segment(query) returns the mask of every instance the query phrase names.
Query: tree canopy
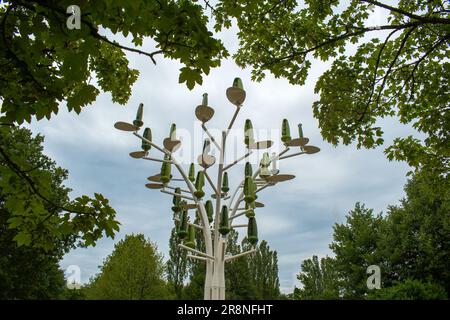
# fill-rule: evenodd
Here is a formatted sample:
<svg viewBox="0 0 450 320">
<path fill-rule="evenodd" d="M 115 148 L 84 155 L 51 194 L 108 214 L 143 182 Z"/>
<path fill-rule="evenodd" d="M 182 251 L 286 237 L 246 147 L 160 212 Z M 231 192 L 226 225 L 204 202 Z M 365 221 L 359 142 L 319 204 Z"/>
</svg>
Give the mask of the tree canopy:
<svg viewBox="0 0 450 320">
<path fill-rule="evenodd" d="M 164 279 L 164 264 L 162 260 L 162 256 L 158 251 L 156 245 L 151 242 L 141 234 L 133 235 L 128 235 L 116 244 L 112 253 L 106 258 L 101 267 L 101 272 L 95 276 L 85 290 L 88 299 L 117 300 L 135 300 L 166 299 L 170 297 L 167 285 Z"/>
<path fill-rule="evenodd" d="M 311 259 L 304 260 L 301 265 L 301 272 L 297 275 L 297 279 L 301 282 L 303 287 L 294 289 L 294 299 L 306 300 L 327 299 L 339 299 L 339 277 L 335 267 L 335 260 L 327 256 L 319 260 L 315 254 Z"/>
<path fill-rule="evenodd" d="M 402 123 L 411 125 L 422 134 L 397 138 L 385 151 L 389 159 L 405 160 L 410 165 L 417 168 L 426 168 L 438 173 L 448 173 L 450 166 L 449 160 L 450 96 L 449 86 L 450 64 L 448 58 L 450 54 L 450 6 L 448 1 L 435 0 L 431 1 L 400 1 L 394 6 L 376 0 L 326 1 L 305 0 L 301 3 L 296 1 L 246 0 L 229 1 L 223 0 L 218 3 L 215 13 L 217 30 L 231 25 L 232 19 L 236 19 L 240 47 L 233 57 L 241 67 L 252 67 L 252 79 L 261 81 L 267 72 L 288 79 L 290 83 L 302 85 L 306 80 L 314 59 L 332 62 L 328 70 L 321 75 L 316 83 L 315 91 L 320 97 L 313 105 L 313 111 L 325 140 L 335 145 L 339 143 L 349 144 L 356 141 L 358 147 L 372 148 L 383 144 L 383 130 L 378 119 L 394 116 Z M 386 22 L 372 22 L 369 18 L 375 10 L 386 13 Z"/>
<path fill-rule="evenodd" d="M 64 252 L 71 243 L 71 241 L 66 242 L 55 239 L 56 245 L 54 249 L 45 251 L 41 248 L 35 248 L 27 246 L 18 247 L 16 241 L 13 240 L 17 233 L 14 229 L 10 229 L 7 220 L 11 217 L 11 213 L 5 208 L 3 200 L 0 200 L 0 250 L 1 254 L 0 259 L 0 300 L 7 299 L 54 299 L 59 298 L 63 291 L 66 284 L 63 273 L 58 264 Z"/>
<path fill-rule="evenodd" d="M 0 7 L 0 63 L 2 70 L 0 77 L 0 96 L 2 100 L 2 122 L 30 122 L 33 115 L 38 120 L 57 113 L 61 102 L 66 101 L 68 110 L 79 113 L 83 107 L 93 102 L 101 91 L 110 92 L 114 101 L 123 104 L 128 101 L 133 83 L 138 79 L 138 71 L 130 68 L 125 52 L 129 51 L 147 56 L 155 64 L 157 55 L 162 55 L 167 58 L 177 60 L 184 65 L 180 70 L 180 82 L 185 83 L 190 88 L 202 82 L 201 74 L 208 74 L 211 68 L 220 66 L 220 60 L 228 55 L 220 40 L 215 39 L 207 28 L 208 19 L 201 6 L 193 1 L 156 0 L 150 1 L 113 1 L 109 0 L 87 1 L 77 1 L 81 11 L 80 29 L 68 29 L 65 22 L 72 14 L 66 10 L 75 3 L 71 1 L 56 1 L 46 0 L 32 1 L 10 0 Z M 111 39 L 113 34 L 130 35 L 134 46 L 127 46 Z M 154 42 L 155 50 L 150 53 L 135 47 L 142 46 L 144 38 L 151 38 Z"/>
<path fill-rule="evenodd" d="M 449 172 L 450 143 L 448 138 L 450 94 L 449 77 L 450 5 L 445 1 L 399 1 L 395 6 L 374 0 L 323 1 L 267 0 L 221 0 L 213 4 L 209 2 L 160 0 L 148 1 L 83 1 L 79 4 L 81 12 L 80 29 L 67 29 L 66 23 L 70 1 L 32 1 L 10 0 L 0 7 L 0 25 L 2 32 L 0 39 L 0 64 L 2 68 L 0 79 L 0 96 L 2 100 L 2 123 L 30 121 L 34 115 L 38 120 L 58 112 L 61 102 L 66 101 L 68 109 L 80 112 L 82 107 L 93 102 L 100 91 L 111 92 L 113 101 L 123 104 L 127 102 L 139 72 L 129 67 L 126 52 L 146 55 L 154 64 L 158 55 L 181 62 L 179 81 L 192 89 L 194 85 L 203 83 L 201 78 L 230 54 L 218 38 L 218 32 L 235 24 L 238 28 L 239 47 L 233 57 L 239 66 L 252 68 L 252 78 L 260 82 L 268 71 L 277 77 L 287 78 L 292 84 L 304 85 L 314 58 L 333 63 L 318 79 L 315 89 L 320 98 L 313 104 L 314 115 L 318 120 L 323 138 L 334 145 L 356 143 L 358 147 L 372 148 L 384 144 L 383 131 L 379 119 L 395 116 L 401 123 L 410 125 L 421 133 L 398 138 L 384 150 L 388 158 L 405 161 L 411 166 L 440 174 Z M 115 34 L 130 36 L 133 45 L 127 46 L 112 39 Z M 154 51 L 148 53 L 141 48 L 145 38 L 153 39 Z M 370 22 L 375 11 L 386 13 L 385 21 Z M 216 34 L 208 29 L 211 21 Z"/>
<path fill-rule="evenodd" d="M 444 299 L 450 297 L 450 256 L 450 214 L 450 190 L 448 180 L 442 177 L 438 180 L 430 179 L 429 175 L 417 173 L 411 178 L 405 187 L 406 196 L 398 206 L 389 206 L 385 215 L 374 215 L 372 210 L 359 203 L 349 212 L 345 223 L 334 225 L 333 242 L 329 245 L 335 255 L 321 260 L 320 265 L 316 256 L 303 262 L 301 272 L 298 277 L 304 287 L 295 291 L 296 298 L 305 299 L 326 299 L 330 298 L 359 299 Z M 381 290 L 368 289 L 366 283 L 368 277 L 367 268 L 371 265 L 379 265 L 381 273 Z"/>
</svg>

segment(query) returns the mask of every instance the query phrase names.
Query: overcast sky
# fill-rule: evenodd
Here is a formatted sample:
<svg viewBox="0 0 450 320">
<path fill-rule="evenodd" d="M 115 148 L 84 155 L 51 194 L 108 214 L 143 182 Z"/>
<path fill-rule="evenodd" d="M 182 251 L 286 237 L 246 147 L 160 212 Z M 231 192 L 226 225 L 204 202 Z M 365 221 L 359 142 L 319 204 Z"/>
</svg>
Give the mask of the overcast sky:
<svg viewBox="0 0 450 320">
<path fill-rule="evenodd" d="M 328 246 L 332 239 L 332 225 L 345 221 L 345 215 L 359 201 L 378 212 L 385 210 L 388 204 L 396 204 L 402 197 L 408 167 L 403 163 L 389 162 L 383 154 L 384 147 L 371 150 L 357 150 L 354 145 L 334 147 L 321 139 L 317 120 L 313 118 L 311 105 L 318 98 L 313 92 L 315 81 L 330 64 L 317 61 L 312 66 L 308 80 L 304 86 L 293 86 L 283 79 L 276 79 L 269 75 L 260 84 L 250 81 L 250 70 L 238 68 L 232 60 L 223 61 L 222 65 L 203 78 L 203 84 L 190 91 L 183 85 L 178 84 L 179 64 L 159 57 L 155 67 L 147 57 L 128 53 L 131 66 L 142 73 L 133 88 L 131 99 L 125 106 L 112 103 L 110 94 L 101 94 L 95 103 L 83 109 L 82 114 L 68 113 L 63 106 L 60 112 L 49 121 L 43 120 L 31 125 L 33 132 L 45 134 L 45 153 L 71 173 L 66 185 L 73 189 L 71 196 L 99 192 L 109 198 L 121 224 L 121 230 L 115 239 L 102 239 L 95 247 L 74 250 L 64 257 L 61 266 L 78 265 L 81 270 L 81 278 L 84 283 L 98 271 L 98 267 L 106 256 L 112 252 L 114 244 L 126 234 L 144 232 L 168 258 L 168 239 L 172 226 L 171 197 L 143 187 L 148 176 L 159 173 L 160 165 L 149 161 L 132 159 L 127 153 L 140 149 L 140 142 L 131 134 L 118 131 L 112 125 L 117 121 L 132 121 L 139 103 L 145 104 L 144 120 L 152 129 L 155 142 L 160 143 L 168 135 L 171 122 L 177 123 L 179 133 L 199 131 L 194 112 L 204 92 L 209 93 L 209 103 L 217 112 L 207 127 L 219 129 L 227 125 L 235 109 L 226 99 L 225 91 L 232 83 L 234 77 L 241 77 L 248 95 L 234 127 L 242 127 L 246 118 L 251 118 L 255 129 L 279 130 L 283 118 L 289 118 L 293 137 L 297 135 L 296 124 L 302 122 L 305 135 L 310 138 L 310 144 L 321 148 L 321 152 L 284 160 L 280 166 L 280 172 L 296 174 L 295 179 L 262 191 L 258 198 L 266 207 L 257 210 L 259 238 L 267 240 L 271 248 L 278 252 L 280 285 L 283 292 L 290 292 L 299 284 L 296 278 L 302 260 L 313 255 L 324 256 L 331 253 Z M 411 130 L 391 119 L 380 121 L 385 133 L 386 146 L 396 137 L 408 134 Z M 232 54 L 238 46 L 235 31 L 231 29 L 219 35 Z M 202 142 L 190 147 L 186 140 L 182 153 L 191 157 L 197 156 Z M 232 184 L 242 177 L 244 168 L 241 162 L 229 172 Z M 270 151 L 279 152 L 279 137 L 272 136 L 276 143 Z M 237 149 L 237 156 L 243 155 L 244 149 L 241 142 Z M 151 50 L 151 42 L 147 41 L 143 48 Z M 258 139 L 266 138 L 265 132 L 260 132 Z M 372 19 L 379 19 L 380 13 L 376 12 Z M 158 157 L 158 153 L 152 149 L 151 156 Z M 215 167 L 212 176 L 217 176 Z"/>
</svg>

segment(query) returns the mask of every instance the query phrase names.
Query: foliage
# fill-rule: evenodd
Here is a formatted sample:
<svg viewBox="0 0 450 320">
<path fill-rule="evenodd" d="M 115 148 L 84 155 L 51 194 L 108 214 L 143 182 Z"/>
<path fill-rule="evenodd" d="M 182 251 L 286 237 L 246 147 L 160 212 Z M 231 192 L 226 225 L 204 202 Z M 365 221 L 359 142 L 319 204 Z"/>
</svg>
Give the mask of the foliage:
<svg viewBox="0 0 450 320">
<path fill-rule="evenodd" d="M 249 268 L 249 263 L 253 258 L 252 254 L 249 256 L 244 256 L 236 259 L 226 264 L 225 269 L 226 293 L 226 299 L 231 300 L 247 300 L 256 299 L 257 293 L 256 284 L 254 280 L 254 270 Z M 246 249 L 241 250 L 241 246 L 238 242 L 238 233 L 233 228 L 228 235 L 227 244 L 227 250 L 228 254 L 232 255 L 239 254 Z"/>
<path fill-rule="evenodd" d="M 383 261 L 378 257 L 377 245 L 382 235 L 381 230 L 384 221 L 381 215 L 373 216 L 373 210 L 365 208 L 363 204 L 357 203 L 347 216 L 346 224 L 336 224 L 334 227 L 333 241 L 330 246 L 334 253 L 336 261 L 335 265 L 338 275 L 340 284 L 344 289 L 344 298 L 362 298 L 369 290 L 366 285 L 367 275 L 367 267 L 371 265 L 378 265 Z"/>
<path fill-rule="evenodd" d="M 182 293 L 184 286 L 184 280 L 186 279 L 188 270 L 187 269 L 187 254 L 186 250 L 182 250 L 178 247 L 179 241 L 176 231 L 176 228 L 174 227 L 171 232 L 169 243 L 169 259 L 167 262 L 167 278 L 169 286 L 171 287 L 177 299 L 182 299 Z"/>
<path fill-rule="evenodd" d="M 435 177 L 419 172 L 412 177 L 405 186 L 406 196 L 398 206 L 390 206 L 385 216 L 373 216 L 373 211 L 358 203 L 349 213 L 345 224 L 335 224 L 333 239 L 330 247 L 336 257 L 328 258 L 330 279 L 327 285 L 345 299 L 442 299 L 450 296 L 450 214 L 450 188 L 448 177 L 439 176 Z M 302 262 L 302 272 L 298 277 L 304 288 L 296 291 L 296 298 L 319 299 L 326 298 L 320 288 L 324 285 L 323 272 L 324 260 L 319 264 L 316 257 Z M 366 270 L 369 265 L 379 265 L 381 272 L 381 290 L 369 290 L 366 285 L 367 277 Z"/>
<path fill-rule="evenodd" d="M 189 276 L 189 279 L 187 284 L 183 290 L 183 299 L 192 300 L 203 300 L 204 296 L 205 277 L 206 269 L 206 264 L 202 261 L 195 260 L 190 258 L 187 263 L 187 268 Z M 195 248 L 200 251 L 205 252 L 205 245 L 202 233 L 197 232 L 195 236 L 196 245 Z M 201 222 L 197 214 L 194 223 L 198 224 Z"/>
<path fill-rule="evenodd" d="M 101 267 L 101 272 L 94 277 L 86 289 L 86 295 L 88 299 L 120 300 L 124 299 L 129 300 L 134 300 L 165 299 L 170 298 L 168 287 L 164 279 L 164 265 L 162 259 L 162 255 L 157 251 L 157 247 L 141 234 L 135 235 L 128 235 L 116 244 L 112 253 L 106 258 Z"/>
<path fill-rule="evenodd" d="M 425 1 L 399 1 L 395 7 L 375 0 L 321 1 L 304 0 L 301 4 L 294 0 L 281 1 L 273 0 L 222 0 L 215 6 L 216 30 L 230 27 L 234 19 L 238 28 L 239 48 L 234 56 L 237 63 L 243 67 L 252 66 L 252 79 L 261 81 L 269 71 L 276 77 L 283 77 L 293 84 L 304 85 L 314 59 L 332 62 L 330 67 L 321 75 L 316 84 L 315 91 L 321 96 L 313 105 L 314 116 L 318 119 L 322 135 L 328 141 L 335 145 L 341 142 L 347 145 L 355 141 L 358 147 L 374 148 L 383 144 L 383 130 L 380 126 L 378 119 L 394 116 L 402 123 L 412 125 L 422 135 L 399 137 L 385 151 L 389 159 L 405 160 L 411 166 L 439 173 L 448 173 L 450 168 L 449 158 L 450 96 L 449 87 L 450 63 L 447 58 L 450 54 L 450 2 L 441 0 Z M 379 25 L 370 21 L 373 15 L 386 12 L 387 20 Z"/>
<path fill-rule="evenodd" d="M 438 300 L 447 299 L 447 295 L 444 289 L 440 286 L 435 284 L 429 283 L 424 283 L 418 280 L 407 279 L 403 282 L 399 282 L 390 287 L 372 291 L 368 296 L 367 299 L 373 300 L 377 299 L 386 300 Z"/>
<path fill-rule="evenodd" d="M 2 68 L 0 79 L 0 96 L 2 100 L 3 122 L 30 122 L 33 115 L 38 120 L 57 113 L 61 102 L 65 100 L 69 111 L 80 112 L 83 107 L 93 102 L 101 91 L 110 92 L 114 101 L 123 104 L 127 102 L 131 93 L 131 88 L 138 76 L 138 71 L 129 67 L 125 51 L 143 54 L 156 63 L 155 56 L 160 54 L 167 58 L 177 60 L 183 65 L 180 71 L 179 81 L 192 89 L 194 85 L 202 83 L 202 74 L 208 74 L 211 68 L 219 66 L 221 58 L 226 57 L 227 53 L 221 42 L 213 38 L 211 33 L 207 28 L 208 19 L 201 6 L 193 1 L 151 0 L 153 1 L 114 1 L 108 0 L 86 1 L 77 1 L 81 11 L 81 29 L 69 29 L 65 24 L 71 14 L 66 12 L 68 7 L 74 4 L 73 1 L 32 1 L 10 0 L 0 6 L 0 64 Z M 134 46 L 142 46 L 144 38 L 151 38 L 155 44 L 155 52 L 146 52 L 134 47 L 128 47 L 111 39 L 110 34 L 130 35 Z"/>
<path fill-rule="evenodd" d="M 338 274 L 335 267 L 335 260 L 327 256 L 319 260 L 317 256 L 314 255 L 311 259 L 304 260 L 301 265 L 301 273 L 297 275 L 297 279 L 302 283 L 303 287 L 294 289 L 294 298 L 301 300 L 330 299 L 339 299 L 339 287 L 338 285 L 339 281 Z"/>
<path fill-rule="evenodd" d="M 35 248 L 23 246 L 19 247 L 13 239 L 16 234 L 15 230 L 9 229 L 7 221 L 11 215 L 5 208 L 3 199 L 1 195 L 0 200 L 0 250 L 1 254 L 0 259 L 0 299 L 57 299 L 62 292 L 65 286 L 64 273 L 59 267 L 58 263 L 62 256 L 64 249 L 64 244 L 60 241 L 57 248 L 51 251 L 45 251 L 39 248 Z"/>
<path fill-rule="evenodd" d="M 86 300 L 86 295 L 85 290 L 86 290 L 82 285 L 81 287 L 77 289 L 69 288 L 66 286 L 58 298 L 61 300 Z"/>
<path fill-rule="evenodd" d="M 400 205 L 389 207 L 387 219 L 387 227 L 379 247 L 382 255 L 388 262 L 384 267 L 386 278 L 392 281 L 404 281 L 409 278 L 422 280 L 427 283 L 430 279 L 435 283 L 442 286 L 450 296 L 450 186 L 448 178 L 431 179 L 428 175 L 418 174 L 408 182 L 405 188 L 406 198 L 402 200 Z"/>
<path fill-rule="evenodd" d="M 195 1 L 156 0 L 152 1 L 83 1 L 79 3 L 82 14 L 80 30 L 66 28 L 68 1 L 33 1 L 11 0 L 0 8 L 0 25 L 2 32 L 0 39 L 2 74 L 0 78 L 0 95 L 2 102 L 3 123 L 30 121 L 34 115 L 38 120 L 58 112 L 60 102 L 66 100 L 68 109 L 77 112 L 95 100 L 100 91 L 111 92 L 113 101 L 125 104 L 131 93 L 131 87 L 138 77 L 138 71 L 129 67 L 125 51 L 146 55 L 155 63 L 155 56 L 161 54 L 182 64 L 178 81 L 190 87 L 202 83 L 202 76 L 228 56 L 228 51 L 208 28 L 210 10 L 216 34 L 236 21 L 238 29 L 239 47 L 233 58 L 239 65 L 252 67 L 252 78 L 260 82 L 268 71 L 295 84 L 304 85 L 314 58 L 333 62 L 316 83 L 315 91 L 321 96 L 313 105 L 314 116 L 319 120 L 322 136 L 332 144 L 356 142 L 358 147 L 374 148 L 384 143 L 383 132 L 378 119 L 395 116 L 402 123 L 411 125 L 422 134 L 396 138 L 385 151 L 389 159 L 405 161 L 411 166 L 439 174 L 446 174 L 450 170 L 448 129 L 450 125 L 449 109 L 450 101 L 449 83 L 450 65 L 448 60 L 450 35 L 449 3 L 441 0 L 425 1 L 399 1 L 396 7 L 375 0 L 325 1 L 306 0 L 300 5 L 294 0 L 219 0 L 214 6 L 204 0 L 205 7 Z M 110 33 L 130 36 L 135 47 L 129 47 L 109 38 Z M 387 21 L 377 26 L 369 21 L 375 10 L 386 13 Z M 155 52 L 141 51 L 144 38 L 151 38 L 155 44 Z"/>
<path fill-rule="evenodd" d="M 71 238 L 80 240 L 79 244 L 83 246 L 93 245 L 105 232 L 107 236 L 113 237 L 115 232 L 119 230 L 119 224 L 115 219 L 115 211 L 101 194 L 96 193 L 93 198 L 83 195 L 71 201 L 68 196 L 70 189 L 62 185 L 68 176 L 68 172 L 58 166 L 49 158 L 43 154 L 43 137 L 39 135 L 32 137 L 31 132 L 27 129 L 0 126 L 0 190 L 3 200 L 2 206 L 7 210 L 10 216 L 8 220 L 9 228 L 14 230 L 15 234 L 14 239 L 19 246 L 25 245 L 50 250 L 55 246 L 55 239 L 62 241 Z"/>
<path fill-rule="evenodd" d="M 43 137 L 38 135 L 33 137 L 28 129 L 11 128 L 10 130 L 1 129 L 5 136 L 1 136 L 0 157 L 0 253 L 0 299 L 57 299 L 62 293 L 65 286 L 64 275 L 58 264 L 62 257 L 74 244 L 79 236 L 79 232 L 64 232 L 63 225 L 70 225 L 74 222 L 64 220 L 61 216 L 60 207 L 71 205 L 68 195 L 70 189 L 62 185 L 68 174 L 67 170 L 60 168 L 49 158 L 42 153 L 42 147 Z M 46 202 L 32 194 L 29 185 L 21 185 L 15 172 L 10 171 L 5 161 L 11 158 L 22 166 L 25 175 L 45 187 L 47 197 L 51 202 Z M 4 150 L 3 146 L 8 146 L 8 151 Z M 72 225 L 70 231 L 78 227 Z M 25 243 L 21 239 L 28 239 Z"/>
<path fill-rule="evenodd" d="M 256 248 L 256 252 L 247 257 L 247 262 L 250 273 L 252 276 L 251 282 L 255 283 L 256 291 L 256 296 L 252 299 L 271 300 L 278 299 L 280 294 L 279 285 L 277 252 L 270 250 L 270 247 L 267 242 L 268 241 L 262 240 Z M 244 251 L 250 250 L 251 246 L 245 237 L 242 242 L 242 246 Z"/>
</svg>

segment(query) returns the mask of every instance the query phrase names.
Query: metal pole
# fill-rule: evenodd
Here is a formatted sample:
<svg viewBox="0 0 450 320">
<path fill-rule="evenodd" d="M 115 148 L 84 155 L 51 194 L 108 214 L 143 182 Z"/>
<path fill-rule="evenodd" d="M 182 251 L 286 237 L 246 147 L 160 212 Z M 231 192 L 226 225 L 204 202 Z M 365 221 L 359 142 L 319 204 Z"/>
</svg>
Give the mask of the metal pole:
<svg viewBox="0 0 450 320">
<path fill-rule="evenodd" d="M 195 201 L 195 198 L 186 196 L 181 194 L 176 194 L 178 193 L 171 192 L 164 190 L 159 190 L 163 193 L 165 193 L 171 195 L 180 197 L 188 200 Z"/>
<path fill-rule="evenodd" d="M 217 142 L 216 142 L 214 138 L 210 133 L 204 124 L 201 124 L 202 128 L 209 137 L 211 140 L 215 145 L 218 149 L 219 150 L 221 149 Z"/>
<path fill-rule="evenodd" d="M 240 161 L 246 158 L 253 153 L 251 152 L 253 151 L 250 151 L 248 152 L 243 156 L 234 161 L 230 164 L 223 168 L 225 169 L 222 170 L 226 171 L 227 170 Z"/>
<path fill-rule="evenodd" d="M 235 259 L 252 253 L 256 251 L 256 249 L 251 249 L 251 250 L 244 252 L 231 256 L 225 258 L 225 262 L 228 262 Z"/>
<path fill-rule="evenodd" d="M 220 233 L 218 231 L 220 223 L 221 198 L 218 195 L 216 198 L 216 207 L 214 223 L 214 264 L 212 282 L 212 292 L 211 299 L 218 300 L 222 296 L 224 296 L 225 285 L 224 280 L 224 267 L 223 269 L 224 260 L 220 258 L 224 256 L 224 252 L 219 251 L 225 250 L 226 242 L 219 241 L 219 237 Z M 222 182 L 223 171 L 224 157 L 226 141 L 226 132 L 222 130 L 222 135 L 220 152 L 217 183 L 216 186 L 217 190 L 220 190 Z"/>
</svg>

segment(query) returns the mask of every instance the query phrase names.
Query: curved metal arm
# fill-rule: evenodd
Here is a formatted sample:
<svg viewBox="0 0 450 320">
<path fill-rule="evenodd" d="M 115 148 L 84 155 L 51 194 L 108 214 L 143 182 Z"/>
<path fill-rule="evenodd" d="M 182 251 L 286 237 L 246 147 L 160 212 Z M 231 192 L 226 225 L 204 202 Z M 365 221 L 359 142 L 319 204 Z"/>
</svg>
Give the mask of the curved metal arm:
<svg viewBox="0 0 450 320">
<path fill-rule="evenodd" d="M 253 151 L 251 150 L 248 152 L 243 156 L 237 159 L 228 165 L 224 167 L 223 171 L 226 171 L 227 170 L 240 161 L 245 159 L 252 154 Z"/>
<path fill-rule="evenodd" d="M 306 154 L 306 152 L 302 151 L 300 152 L 295 153 L 288 155 L 278 158 L 281 160 L 296 156 L 304 154 Z"/>
<path fill-rule="evenodd" d="M 235 255 L 233 256 L 229 256 L 225 257 L 225 262 L 228 262 L 232 260 L 240 257 L 243 256 L 250 254 L 256 251 L 256 249 L 252 249 Z"/>
<path fill-rule="evenodd" d="M 206 170 L 206 169 L 203 170 L 205 177 L 206 177 L 208 182 L 216 195 L 220 197 L 220 194 L 213 182 Z"/>
<path fill-rule="evenodd" d="M 161 147 L 155 144 L 151 141 L 138 134 L 137 132 L 133 132 L 133 135 L 137 136 L 139 138 L 144 141 L 148 143 L 155 148 L 161 152 L 169 156 L 171 156 L 172 155 L 170 151 L 166 150 L 165 148 L 161 148 Z"/>
<path fill-rule="evenodd" d="M 186 196 L 181 194 L 177 194 L 177 193 L 167 191 L 163 189 L 159 190 L 163 193 L 164 193 L 175 196 L 189 200 L 194 201 L 195 201 L 195 198 Z"/>
<path fill-rule="evenodd" d="M 220 152 L 221 148 L 218 144 L 214 138 L 208 130 L 205 125 L 206 124 L 202 124 L 201 126 L 202 128 L 209 137 L 211 140 L 215 145 Z"/>
<path fill-rule="evenodd" d="M 161 162 L 172 163 L 172 161 L 170 160 L 160 159 L 149 157 L 144 157 L 141 159 L 148 160 L 157 162 Z"/>
</svg>

